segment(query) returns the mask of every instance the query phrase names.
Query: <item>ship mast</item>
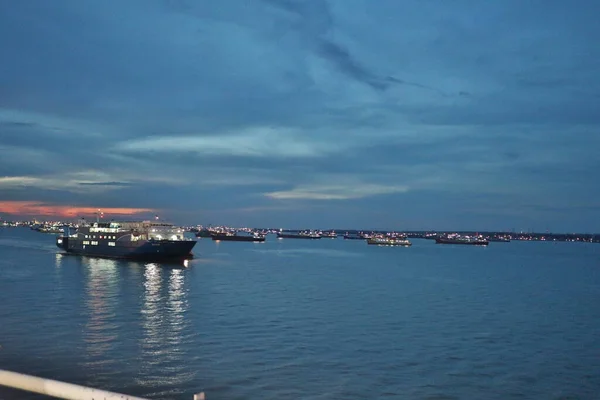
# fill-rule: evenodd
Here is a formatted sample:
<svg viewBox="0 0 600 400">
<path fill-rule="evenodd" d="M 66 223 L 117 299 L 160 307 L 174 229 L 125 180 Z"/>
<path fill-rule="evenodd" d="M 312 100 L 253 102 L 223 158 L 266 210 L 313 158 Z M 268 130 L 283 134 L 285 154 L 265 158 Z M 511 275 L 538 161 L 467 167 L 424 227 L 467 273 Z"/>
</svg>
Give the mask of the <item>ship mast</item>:
<svg viewBox="0 0 600 400">
<path fill-rule="evenodd" d="M 102 219 L 103 217 L 103 211 L 102 213 L 100 209 L 98 209 L 96 213 L 96 222 L 99 223 L 101 217 Z"/>
</svg>

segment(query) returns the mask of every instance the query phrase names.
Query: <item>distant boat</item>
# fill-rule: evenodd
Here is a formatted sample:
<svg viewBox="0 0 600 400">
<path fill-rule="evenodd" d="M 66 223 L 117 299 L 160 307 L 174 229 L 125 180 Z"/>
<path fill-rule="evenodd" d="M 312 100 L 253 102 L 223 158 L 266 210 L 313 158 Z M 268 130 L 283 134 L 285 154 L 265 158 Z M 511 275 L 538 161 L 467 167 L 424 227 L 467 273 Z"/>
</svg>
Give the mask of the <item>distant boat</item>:
<svg viewBox="0 0 600 400">
<path fill-rule="evenodd" d="M 114 222 L 104 223 L 97 222 L 90 225 L 80 226 L 75 233 L 71 235 L 67 227 L 63 235 L 57 237 L 55 245 L 68 253 L 80 255 L 153 261 L 170 260 L 181 260 L 192 257 L 191 252 L 197 241 L 189 239 L 184 236 L 184 231 L 170 224 L 145 221 L 141 222 Z"/>
<path fill-rule="evenodd" d="M 407 247 L 413 245 L 407 238 L 401 237 L 373 237 L 367 239 L 367 244 L 371 245 L 388 246 L 400 246 Z"/>
<path fill-rule="evenodd" d="M 296 233 L 288 232 L 277 232 L 278 239 L 279 238 L 283 238 L 304 239 L 321 239 L 322 235 L 316 232 L 308 231 L 309 232 L 303 231 L 301 232 Z"/>
<path fill-rule="evenodd" d="M 203 228 L 195 233 L 196 238 L 197 237 L 206 238 L 210 238 L 212 234 L 212 233 L 209 229 Z"/>
<path fill-rule="evenodd" d="M 59 226 L 39 226 L 32 230 L 35 230 L 43 233 L 58 234 L 62 233 L 65 231 Z"/>
<path fill-rule="evenodd" d="M 510 238 L 506 237 L 494 236 L 490 237 L 487 239 L 491 242 L 510 242 Z"/>
<path fill-rule="evenodd" d="M 479 237 L 457 236 L 450 236 L 446 237 L 436 237 L 435 241 L 438 244 L 451 244 L 468 245 L 472 245 L 487 246 L 490 242 L 487 240 Z"/>
<path fill-rule="evenodd" d="M 347 240 L 363 240 L 366 238 L 361 235 L 352 235 L 347 233 L 342 237 Z"/>
<path fill-rule="evenodd" d="M 213 233 L 211 236 L 213 241 L 229 241 L 252 242 L 264 242 L 266 239 L 265 235 L 257 233 L 256 232 L 251 235 L 241 235 L 237 233 L 229 233 Z"/>
<path fill-rule="evenodd" d="M 327 238 L 336 239 L 338 236 L 336 232 L 334 231 L 330 231 L 332 232 L 324 232 L 322 235 L 323 238 Z"/>
</svg>

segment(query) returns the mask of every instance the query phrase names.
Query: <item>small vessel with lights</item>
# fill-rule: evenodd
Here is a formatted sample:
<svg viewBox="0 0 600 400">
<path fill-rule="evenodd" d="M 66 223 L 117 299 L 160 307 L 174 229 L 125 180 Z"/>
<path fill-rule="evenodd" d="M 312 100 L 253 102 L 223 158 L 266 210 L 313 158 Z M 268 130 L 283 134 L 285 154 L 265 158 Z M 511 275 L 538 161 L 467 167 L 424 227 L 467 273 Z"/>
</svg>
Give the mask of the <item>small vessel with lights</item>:
<svg viewBox="0 0 600 400">
<path fill-rule="evenodd" d="M 227 241 L 250 242 L 264 242 L 266 239 L 265 235 L 261 234 L 257 232 L 248 233 L 244 233 L 240 234 L 239 232 L 218 232 L 211 235 L 213 241 Z"/>
<path fill-rule="evenodd" d="M 305 239 L 321 239 L 322 235 L 318 232 L 312 231 L 304 231 L 294 232 L 284 231 L 280 231 L 278 232 L 277 233 L 277 237 L 281 239 L 282 238 Z"/>
<path fill-rule="evenodd" d="M 482 237 L 478 236 L 473 237 L 471 236 L 464 236 L 456 234 L 451 235 L 443 236 L 438 236 L 435 240 L 437 244 L 450 244 L 467 245 L 486 246 L 490 243 L 488 240 Z"/>
<path fill-rule="evenodd" d="M 408 247 L 413 244 L 405 237 L 390 237 L 380 236 L 378 237 L 372 237 L 367 239 L 367 244 L 371 245 L 386 246 L 397 246 Z"/>
<path fill-rule="evenodd" d="M 494 235 L 489 237 L 486 239 L 490 242 L 510 242 L 510 237 L 505 235 Z"/>
</svg>

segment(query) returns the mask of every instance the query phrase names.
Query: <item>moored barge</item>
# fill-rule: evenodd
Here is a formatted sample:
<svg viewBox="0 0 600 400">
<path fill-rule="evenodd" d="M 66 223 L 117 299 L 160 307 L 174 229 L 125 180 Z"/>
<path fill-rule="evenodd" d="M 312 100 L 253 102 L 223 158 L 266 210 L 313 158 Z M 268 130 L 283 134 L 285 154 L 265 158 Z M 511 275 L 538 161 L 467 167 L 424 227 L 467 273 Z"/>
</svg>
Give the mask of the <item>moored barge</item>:
<svg viewBox="0 0 600 400">
<path fill-rule="evenodd" d="M 280 238 L 307 239 L 321 239 L 322 235 L 316 232 L 306 232 L 301 232 L 296 233 L 290 232 L 277 232 L 277 237 Z"/>
<path fill-rule="evenodd" d="M 213 233 L 211 236 L 213 241 L 227 241 L 250 242 L 264 242 L 266 239 L 265 235 L 254 233 L 251 235 L 242 235 L 235 233 L 229 233 Z"/>
</svg>

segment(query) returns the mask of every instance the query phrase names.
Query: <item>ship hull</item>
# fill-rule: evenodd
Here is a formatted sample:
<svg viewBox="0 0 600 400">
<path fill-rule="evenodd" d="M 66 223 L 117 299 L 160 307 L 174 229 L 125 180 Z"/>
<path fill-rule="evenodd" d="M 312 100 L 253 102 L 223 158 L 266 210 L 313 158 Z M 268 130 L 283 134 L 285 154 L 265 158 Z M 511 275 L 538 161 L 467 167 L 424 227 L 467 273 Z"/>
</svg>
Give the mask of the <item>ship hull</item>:
<svg viewBox="0 0 600 400">
<path fill-rule="evenodd" d="M 211 240 L 218 241 L 226 241 L 249 242 L 264 242 L 266 237 L 239 236 L 237 235 L 213 235 Z"/>
<path fill-rule="evenodd" d="M 448 244 L 467 245 L 482 246 L 486 246 L 490 243 L 486 240 L 474 240 L 470 241 L 464 240 L 456 240 L 450 239 L 436 238 L 435 240 L 437 244 Z"/>
<path fill-rule="evenodd" d="M 165 240 L 156 240 L 116 243 L 115 246 L 110 246 L 106 243 L 101 242 L 97 245 L 84 245 L 83 241 L 70 237 L 58 237 L 56 246 L 70 254 L 85 256 L 149 261 L 172 260 L 181 260 L 193 257 L 191 252 L 197 241 Z"/>
</svg>

